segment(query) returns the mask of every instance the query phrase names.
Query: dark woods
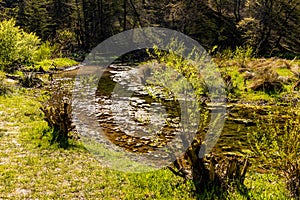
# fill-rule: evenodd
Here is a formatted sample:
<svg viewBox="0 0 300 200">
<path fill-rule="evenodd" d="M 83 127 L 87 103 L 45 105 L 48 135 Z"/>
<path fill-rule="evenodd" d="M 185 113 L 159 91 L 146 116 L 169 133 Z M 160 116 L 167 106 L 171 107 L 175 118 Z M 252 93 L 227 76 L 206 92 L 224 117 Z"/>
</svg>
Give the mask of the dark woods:
<svg viewBox="0 0 300 200">
<path fill-rule="evenodd" d="M 300 3 L 296 0 L 224 0 L 214 1 L 210 0 L 196 1 L 184 0 L 180 1 L 118 0 L 46 0 L 20 0 L 14 1 L 0 0 L 0 20 L 15 18 L 19 26 L 29 32 L 34 32 L 44 40 L 48 40 L 59 45 L 64 54 L 77 54 L 82 51 L 87 52 L 108 37 L 125 30 L 133 28 L 153 26 L 169 28 L 185 33 L 200 42 L 205 48 L 210 49 L 215 46 L 220 50 L 246 45 L 252 46 L 256 53 L 261 56 L 281 56 L 290 57 L 300 54 L 300 40 L 298 36 L 300 32 L 299 24 L 300 20 Z"/>
</svg>

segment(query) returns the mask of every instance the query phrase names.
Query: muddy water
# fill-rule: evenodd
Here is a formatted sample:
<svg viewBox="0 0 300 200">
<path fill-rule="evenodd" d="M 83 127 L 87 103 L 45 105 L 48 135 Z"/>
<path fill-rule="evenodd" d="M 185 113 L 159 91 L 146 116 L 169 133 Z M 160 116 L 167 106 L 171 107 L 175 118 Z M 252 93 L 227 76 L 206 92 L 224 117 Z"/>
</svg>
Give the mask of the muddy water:
<svg viewBox="0 0 300 200">
<path fill-rule="evenodd" d="M 179 131 L 180 127 L 180 108 L 179 103 L 168 97 L 164 97 L 161 93 L 155 95 L 161 100 L 153 99 L 153 96 L 149 96 L 140 80 L 135 80 L 129 75 L 133 68 L 126 66 L 118 66 L 114 65 L 109 67 L 104 73 L 99 81 L 98 88 L 96 92 L 97 100 L 97 110 L 96 115 L 99 123 L 107 138 L 114 144 L 131 152 L 141 152 L 139 153 L 153 152 L 158 148 L 164 147 L 167 143 L 173 140 L 175 136 Z M 249 148 L 247 140 L 247 135 L 254 127 L 252 119 L 242 115 L 237 105 L 227 105 L 227 114 L 225 124 L 218 142 L 212 152 L 219 154 L 246 153 Z M 68 71 L 58 75 L 54 78 L 58 81 L 68 82 L 76 76 L 76 70 L 74 71 Z M 121 87 L 126 91 L 123 95 L 116 97 L 115 92 L 117 87 Z"/>
</svg>

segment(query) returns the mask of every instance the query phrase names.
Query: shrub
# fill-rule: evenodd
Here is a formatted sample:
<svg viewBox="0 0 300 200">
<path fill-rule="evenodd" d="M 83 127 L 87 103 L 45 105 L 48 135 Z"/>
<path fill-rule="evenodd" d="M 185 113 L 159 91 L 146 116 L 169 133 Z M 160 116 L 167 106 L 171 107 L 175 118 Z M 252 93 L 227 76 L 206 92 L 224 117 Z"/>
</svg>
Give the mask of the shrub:
<svg viewBox="0 0 300 200">
<path fill-rule="evenodd" d="M 233 58 L 239 60 L 245 60 L 250 59 L 254 57 L 254 53 L 253 48 L 249 45 L 247 45 L 243 47 L 239 46 L 237 46 L 234 52 Z"/>
<path fill-rule="evenodd" d="M 68 58 L 56 58 L 54 59 L 45 59 L 41 61 L 37 62 L 36 61 L 34 68 L 37 69 L 42 69 L 43 71 L 56 70 L 61 70 L 68 67 L 74 66 L 78 64 L 79 63 L 75 61 Z"/>
<path fill-rule="evenodd" d="M 21 66 L 25 64 L 32 63 L 33 61 L 33 56 L 37 49 L 40 42 L 40 40 L 35 34 L 31 33 L 27 33 L 15 25 L 15 20 L 11 19 L 12 20 L 5 20 L 0 23 L 0 68 L 6 71 L 10 72 L 14 71 Z"/>
<path fill-rule="evenodd" d="M 232 67 L 225 67 L 221 69 L 222 71 L 222 77 L 225 83 L 226 89 L 225 87 L 228 97 L 230 98 L 239 96 L 241 91 L 243 91 L 245 88 L 245 80 L 241 73 L 239 72 L 239 68 L 236 66 Z"/>
<path fill-rule="evenodd" d="M 250 60 L 255 57 L 255 54 L 253 48 L 249 45 L 245 45 L 247 46 L 236 46 L 234 50 L 233 50 L 229 48 L 225 49 L 221 52 L 218 53 L 216 57 L 221 59 L 224 60 L 234 59 L 238 61 L 239 62 L 244 62 L 248 60 Z"/>
<path fill-rule="evenodd" d="M 205 82 L 203 77 L 202 77 L 198 68 L 201 64 L 205 66 L 208 70 L 208 63 L 203 64 L 199 62 L 206 62 L 201 58 L 194 58 L 198 60 L 197 66 L 177 54 L 183 52 L 183 49 L 180 49 L 181 47 L 174 46 L 174 44 L 170 44 L 171 49 L 174 48 L 178 52 L 166 52 L 161 50 L 156 47 L 153 48 L 153 52 L 148 51 L 148 55 L 158 62 L 151 61 L 147 64 L 150 66 L 156 65 L 160 66 L 154 70 L 156 71 L 151 72 L 153 77 L 154 77 L 151 81 L 150 85 L 153 84 L 160 85 L 160 80 L 165 80 L 174 78 L 174 70 L 180 74 L 187 79 L 187 80 L 193 87 L 195 94 L 200 102 L 203 97 L 207 97 L 208 93 L 208 87 L 206 81 L 210 84 L 215 77 L 210 77 L 211 74 L 206 73 Z M 180 90 L 184 87 L 180 81 L 176 80 L 174 83 L 177 85 L 172 85 L 173 90 L 174 89 Z"/>
<path fill-rule="evenodd" d="M 256 121 L 258 130 L 249 135 L 249 140 L 252 148 L 257 157 L 258 155 L 260 160 L 264 164 L 262 167 L 280 170 L 286 179 L 286 183 L 292 197 L 296 198 L 300 198 L 300 134 L 300 129 L 299 125 L 300 121 L 300 116 L 296 114 L 290 113 L 289 118 L 285 117 L 285 118 L 277 116 L 279 113 L 276 111 L 265 120 L 261 119 Z"/>
<path fill-rule="evenodd" d="M 60 147 L 64 147 L 65 148 L 69 146 L 69 139 L 79 139 L 75 132 L 75 127 L 72 121 L 72 116 L 71 97 L 70 92 L 62 87 L 58 86 L 60 87 L 53 90 L 51 97 L 48 101 L 44 102 L 41 108 L 45 116 L 45 119 L 50 127 L 52 128 L 51 137 L 51 144 L 58 143 Z"/>
<path fill-rule="evenodd" d="M 234 52 L 230 49 L 232 48 L 227 48 L 223 50 L 222 51 L 217 53 L 216 57 L 221 59 L 224 60 L 228 60 L 233 58 L 234 54 Z"/>
<path fill-rule="evenodd" d="M 199 104 L 205 104 L 203 99 L 208 96 L 208 88 L 210 84 L 214 87 L 221 85 L 215 77 L 216 74 L 212 72 L 210 65 L 213 63 L 208 63 L 204 53 L 202 55 L 192 54 L 195 52 L 191 52 L 189 56 L 198 62 L 197 63 L 193 63 L 176 54 L 184 52 L 181 46 L 172 46 L 176 44 L 169 44 L 175 51 L 166 52 L 160 50 L 156 47 L 154 47 L 150 57 L 155 58 L 158 63 L 152 62 L 143 66 L 144 77 L 152 77 L 147 79 L 142 78 L 142 82 L 149 84 L 146 86 L 161 86 L 163 81 L 169 84 L 167 89 L 172 89 L 172 92 L 176 93 L 185 92 L 186 87 L 185 83 L 174 71 L 178 72 L 181 75 L 192 85 L 192 90 L 196 97 Z M 231 158 L 219 159 L 215 156 L 208 157 L 203 158 L 199 157 L 200 149 L 203 145 L 202 135 L 198 133 L 192 143 L 192 144 L 181 157 L 177 157 L 174 155 L 177 159 L 169 169 L 174 173 L 187 179 L 192 179 L 195 185 L 197 194 L 203 193 L 205 191 L 211 191 L 215 189 L 220 190 L 220 194 L 222 197 L 224 191 L 230 188 L 235 188 L 242 185 L 244 180 L 248 165 L 248 161 L 235 157 Z M 202 116 L 199 118 L 203 119 L 199 125 L 198 129 L 202 129 L 207 125 L 208 111 L 203 107 L 198 108 Z M 187 136 L 181 135 L 182 144 L 186 144 L 191 139 Z M 222 117 L 220 113 L 212 124 L 217 124 Z M 201 73 L 201 69 L 205 69 L 205 73 Z M 152 87 L 152 90 L 159 90 L 155 87 Z M 171 92 L 166 91 L 167 94 Z M 216 87 L 216 92 L 218 92 Z"/>
<path fill-rule="evenodd" d="M 39 48 L 35 51 L 33 55 L 34 61 L 38 62 L 43 60 L 50 59 L 53 51 L 54 51 L 52 46 L 51 46 L 49 42 L 44 42 L 46 43 L 41 44 Z"/>
<path fill-rule="evenodd" d="M 74 47 L 76 43 L 76 37 L 75 33 L 69 30 L 58 30 L 56 36 L 56 37 L 54 40 L 55 46 L 54 44 L 55 49 L 53 53 L 54 53 L 55 56 L 60 57 L 63 55 L 69 55 L 74 51 Z"/>
<path fill-rule="evenodd" d="M 247 18 L 247 17 L 243 19 L 238 23 L 237 27 L 242 34 L 242 36 L 245 41 L 245 43 L 251 46 L 257 46 L 259 43 L 262 36 L 262 32 L 260 31 L 262 28 L 261 22 L 257 19 L 250 17 L 252 18 Z"/>
</svg>

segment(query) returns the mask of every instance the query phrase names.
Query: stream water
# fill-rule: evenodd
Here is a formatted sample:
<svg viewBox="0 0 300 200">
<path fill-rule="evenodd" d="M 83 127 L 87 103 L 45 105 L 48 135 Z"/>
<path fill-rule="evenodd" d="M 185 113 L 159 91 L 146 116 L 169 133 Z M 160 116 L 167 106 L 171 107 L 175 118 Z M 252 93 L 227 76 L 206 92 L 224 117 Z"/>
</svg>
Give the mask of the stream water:
<svg viewBox="0 0 300 200">
<path fill-rule="evenodd" d="M 99 124 L 107 137 L 113 144 L 132 152 L 138 152 L 142 153 L 155 151 L 156 148 L 162 147 L 172 140 L 173 140 L 179 126 L 180 116 L 177 103 L 169 99 L 162 97 L 163 101 L 157 102 L 143 90 L 143 86 L 135 81 L 131 81 L 130 72 L 134 69 L 128 66 L 112 65 L 104 72 L 99 82 L 96 94 L 97 101 L 96 102 L 96 114 Z M 249 144 L 247 140 L 247 133 L 252 133 L 254 126 L 250 117 L 245 113 L 252 112 L 248 109 L 243 112 L 244 107 L 239 108 L 239 105 L 232 104 L 228 104 L 227 109 L 226 120 L 220 137 L 212 152 L 218 154 L 243 154 L 249 150 Z M 125 86 L 131 91 L 131 95 L 126 95 L 112 104 L 112 98 L 116 84 Z M 55 76 L 56 82 L 64 82 L 69 85 L 71 80 L 75 78 L 77 70 L 63 72 Z M 261 114 L 267 114 L 262 109 Z M 151 133 L 156 132 L 155 138 Z M 159 109 L 163 107 L 166 109 Z"/>
</svg>

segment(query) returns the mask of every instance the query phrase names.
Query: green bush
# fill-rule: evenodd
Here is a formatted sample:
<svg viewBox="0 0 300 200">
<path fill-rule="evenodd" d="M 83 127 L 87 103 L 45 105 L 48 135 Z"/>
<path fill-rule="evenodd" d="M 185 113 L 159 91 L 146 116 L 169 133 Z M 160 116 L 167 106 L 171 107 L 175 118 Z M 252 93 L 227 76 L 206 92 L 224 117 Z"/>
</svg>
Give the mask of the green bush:
<svg viewBox="0 0 300 200">
<path fill-rule="evenodd" d="M 53 54 L 57 57 L 60 57 L 64 55 L 70 55 L 73 51 L 76 44 L 76 34 L 73 32 L 69 30 L 58 30 L 56 34 L 56 38 L 54 40 L 55 45 L 54 46 L 54 50 Z"/>
<path fill-rule="evenodd" d="M 178 72 L 181 75 L 193 86 L 194 92 L 200 102 L 203 97 L 207 97 L 208 93 L 208 88 L 207 84 L 204 79 L 201 75 L 199 69 L 199 65 L 200 67 L 203 61 L 204 65 L 207 69 L 209 63 L 204 63 L 203 58 L 194 58 L 198 61 L 197 65 L 192 63 L 188 60 L 180 56 L 179 55 L 185 51 L 181 45 L 176 46 L 176 43 L 169 43 L 170 49 L 175 49 L 175 51 L 166 52 L 161 50 L 155 45 L 152 52 L 148 51 L 148 54 L 157 61 L 151 61 L 145 64 L 150 66 L 159 64 L 161 66 L 155 69 L 151 67 L 152 72 L 153 79 L 146 81 L 151 85 L 161 85 L 160 80 L 164 80 L 171 84 L 172 88 L 177 90 L 178 92 L 189 86 L 184 85 L 183 79 L 179 75 L 176 81 L 172 81 L 174 75 L 174 71 Z M 206 81 L 210 82 L 211 79 L 210 74 L 207 74 Z M 193 51 L 189 56 L 193 57 Z"/>
<path fill-rule="evenodd" d="M 33 55 L 34 61 L 37 61 L 38 62 L 46 59 L 50 59 L 53 51 L 54 51 L 53 47 L 51 46 L 49 42 L 44 42 L 46 43 L 41 44 L 39 48 L 35 51 Z"/>
<path fill-rule="evenodd" d="M 237 46 L 234 52 L 233 58 L 239 60 L 245 60 L 250 59 L 254 57 L 254 52 L 253 48 L 249 45 L 247 45 L 243 47 L 241 46 Z"/>
<path fill-rule="evenodd" d="M 143 72 L 142 82 L 145 82 L 151 96 L 156 99 L 156 96 L 150 93 L 154 90 L 154 94 L 162 88 L 162 93 L 169 98 L 168 94 L 172 93 L 177 94 L 186 94 L 181 96 L 188 97 L 189 92 L 194 94 L 199 104 L 205 105 L 204 98 L 208 97 L 208 87 L 215 87 L 216 91 L 213 92 L 219 93 L 217 86 L 223 85 L 218 80 L 214 71 L 214 67 L 213 63 L 208 61 L 209 60 L 205 53 L 197 54 L 197 49 L 195 49 L 187 55 L 191 60 L 182 57 L 185 50 L 183 44 L 177 45 L 175 40 L 168 45 L 173 50 L 168 52 L 160 50 L 156 45 L 152 51 L 148 50 L 148 54 L 157 61 L 151 61 L 142 66 Z M 201 132 L 208 124 L 209 113 L 203 105 L 198 107 L 201 114 L 201 121 L 198 127 L 199 131 L 190 146 L 182 156 L 177 156 L 175 162 L 168 168 L 175 174 L 187 179 L 193 180 L 197 194 L 210 193 L 214 192 L 214 195 L 206 198 L 225 197 L 227 194 L 227 190 L 233 190 L 244 187 L 244 178 L 249 164 L 248 160 L 236 157 L 220 159 L 213 155 L 202 158 L 199 157 L 200 148 L 204 147 L 203 137 L 206 131 Z M 210 124 L 216 124 L 221 120 L 223 115 L 219 114 Z M 188 136 L 180 135 L 183 143 L 189 140 Z M 192 124 L 194 122 L 188 121 Z"/>
<path fill-rule="evenodd" d="M 37 50 L 40 40 L 35 34 L 31 33 L 27 33 L 15 25 L 15 19 L 5 20 L 0 23 L 0 69 L 7 71 L 14 71 L 21 66 L 33 62 L 33 56 Z"/>
<path fill-rule="evenodd" d="M 253 47 L 249 46 L 251 45 L 248 45 L 244 46 L 236 46 L 234 50 L 233 50 L 230 48 L 225 49 L 221 52 L 218 53 L 216 57 L 217 57 L 224 60 L 233 59 L 237 61 L 243 61 L 250 60 L 255 57 L 255 53 Z"/>
<path fill-rule="evenodd" d="M 285 116 L 280 116 L 280 113 L 276 111 L 269 116 L 267 120 L 257 120 L 257 131 L 256 131 L 249 135 L 250 143 L 255 154 L 261 162 L 263 167 L 267 169 L 275 169 L 280 171 L 284 176 L 286 180 L 287 188 L 290 192 L 290 195 L 295 198 L 300 198 L 300 129 L 300 115 L 296 113 L 285 113 Z"/>
</svg>

